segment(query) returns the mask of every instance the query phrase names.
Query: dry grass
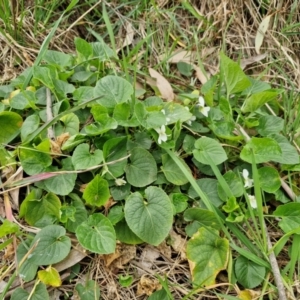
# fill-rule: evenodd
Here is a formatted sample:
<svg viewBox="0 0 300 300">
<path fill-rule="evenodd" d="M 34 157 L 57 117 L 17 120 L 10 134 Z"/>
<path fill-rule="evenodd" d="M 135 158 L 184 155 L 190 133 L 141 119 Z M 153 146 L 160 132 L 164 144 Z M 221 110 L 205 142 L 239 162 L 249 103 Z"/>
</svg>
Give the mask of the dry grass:
<svg viewBox="0 0 300 300">
<path fill-rule="evenodd" d="M 163 74 L 167 77 L 166 72 L 172 77 L 172 82 L 187 87 L 190 83 L 186 78 L 176 78 L 171 68 L 165 63 L 161 63 L 161 55 L 170 55 L 177 49 L 193 50 L 198 52 L 199 56 L 196 62 L 203 64 L 205 70 L 209 76 L 215 74 L 218 69 L 219 52 L 223 50 L 231 58 L 244 60 L 246 73 L 261 76 L 272 84 L 299 91 L 300 83 L 300 24 L 300 1 L 286 0 L 272 0 L 268 1 L 248 0 L 193 0 L 191 5 L 198 17 L 191 14 L 179 1 L 159 1 L 156 8 L 149 6 L 147 10 L 136 14 L 138 18 L 128 14 L 137 6 L 126 5 L 120 6 L 118 1 L 107 2 L 107 9 L 110 13 L 111 21 L 116 27 L 115 37 L 117 46 L 122 45 L 126 34 L 125 28 L 126 22 L 130 22 L 134 29 L 134 42 L 153 34 L 149 43 L 140 50 L 139 62 L 138 66 L 141 70 L 145 67 L 159 65 Z M 121 268 L 106 267 L 103 257 L 96 256 L 86 261 L 86 266 L 76 280 L 64 285 L 61 289 L 63 295 L 73 290 L 75 283 L 87 277 L 97 279 L 103 299 L 148 299 L 145 295 L 137 296 L 138 284 L 141 278 L 146 275 L 154 282 L 156 273 L 162 276 L 167 276 L 170 289 L 174 295 L 174 299 L 181 299 L 191 291 L 190 276 L 187 261 L 180 259 L 180 254 L 170 248 L 170 255 L 166 256 L 159 249 L 159 255 L 147 269 L 142 258 L 143 247 L 137 247 L 137 256 Z M 15 77 L 26 68 L 32 65 L 42 42 L 51 29 L 38 24 L 38 34 L 34 34 L 34 27 L 33 7 L 28 5 L 22 21 L 22 44 L 13 37 L 0 34 L 0 83 L 6 83 Z M 50 46 L 53 49 L 64 52 L 74 52 L 74 36 L 93 38 L 84 31 L 82 26 L 87 26 L 104 36 L 107 42 L 109 41 L 104 23 L 94 19 L 95 13 L 92 11 L 76 24 L 81 14 L 73 15 L 62 23 L 56 34 Z M 268 15 L 272 16 L 267 33 L 260 49 L 261 54 L 267 54 L 264 59 L 258 59 L 255 47 L 255 37 L 263 18 Z M 134 283 L 129 288 L 122 288 L 118 282 L 119 274 L 134 276 Z M 190 299 L 219 299 L 212 293 L 207 291 L 188 298 Z M 219 290 L 227 294 L 226 276 L 222 285 L 222 275 L 219 279 Z M 6 264 L 13 262 L 13 256 L 8 256 Z M 101 10 L 100 3 L 94 10 Z M 195 86 L 200 86 L 201 82 L 197 81 Z M 76 25 L 69 29 L 74 21 Z M 236 295 L 234 288 L 231 293 Z M 0 22 L 0 27 L 5 25 Z"/>
</svg>

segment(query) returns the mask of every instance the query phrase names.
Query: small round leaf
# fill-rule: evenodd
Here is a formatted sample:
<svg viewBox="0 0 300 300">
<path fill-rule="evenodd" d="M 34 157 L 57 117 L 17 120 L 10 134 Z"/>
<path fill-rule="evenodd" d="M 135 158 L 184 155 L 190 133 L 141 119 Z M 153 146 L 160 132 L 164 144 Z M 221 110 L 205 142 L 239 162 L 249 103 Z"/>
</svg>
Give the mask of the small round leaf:
<svg viewBox="0 0 300 300">
<path fill-rule="evenodd" d="M 215 140 L 211 138 L 205 137 L 203 137 L 195 141 L 195 149 L 193 151 L 194 156 L 196 160 L 203 164 L 208 165 L 210 164 L 210 161 L 212 161 L 217 165 L 218 165 L 224 162 L 227 158 L 226 152 L 224 150 L 220 144 L 220 143 Z"/>
<path fill-rule="evenodd" d="M 242 256 L 239 256 L 236 261 L 235 264 L 235 272 L 237 279 L 238 282 L 243 285 L 243 287 L 251 289 L 257 287 L 264 279 L 266 271 L 265 267 L 261 266 L 246 258 Z"/>
</svg>

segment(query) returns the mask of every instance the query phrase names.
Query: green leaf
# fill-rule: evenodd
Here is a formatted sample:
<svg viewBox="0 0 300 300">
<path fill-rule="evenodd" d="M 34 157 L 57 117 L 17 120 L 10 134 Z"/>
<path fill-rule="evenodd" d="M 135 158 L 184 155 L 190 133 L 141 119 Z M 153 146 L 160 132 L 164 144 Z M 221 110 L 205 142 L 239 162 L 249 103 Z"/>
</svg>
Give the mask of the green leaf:
<svg viewBox="0 0 300 300">
<path fill-rule="evenodd" d="M 272 161 L 277 161 L 281 159 L 282 155 L 281 149 L 280 148 L 278 144 L 274 139 L 268 138 L 260 138 L 252 137 L 249 142 L 245 145 L 240 154 L 241 159 L 251 164 L 252 164 L 252 152 L 253 152 L 255 159 L 256 164 Z"/>
<path fill-rule="evenodd" d="M 116 245 L 116 236 L 115 231 L 111 223 L 108 218 L 101 214 L 97 213 L 92 215 L 85 221 L 78 226 L 76 230 L 76 236 L 80 244 L 85 248 L 95 253 L 103 254 L 107 254 L 114 253 Z"/>
<path fill-rule="evenodd" d="M 70 54 L 66 54 L 62 52 L 51 50 L 47 50 L 44 56 L 43 55 L 43 60 L 49 64 L 54 66 L 60 70 L 61 70 L 72 65 L 72 61 L 73 59 L 71 55 Z"/>
<path fill-rule="evenodd" d="M 106 119 L 101 120 L 101 122 L 96 122 L 92 124 L 88 125 L 84 128 L 85 133 L 90 136 L 95 136 L 100 135 L 113 129 L 116 129 L 118 125 L 118 124 L 115 119 L 108 117 L 104 118 Z"/>
<path fill-rule="evenodd" d="M 130 127 L 135 127 L 139 125 L 139 123 L 136 117 L 131 115 L 131 109 L 129 104 L 127 103 L 120 103 L 115 106 L 113 116 L 116 121 L 117 121 L 119 126 Z"/>
<path fill-rule="evenodd" d="M 188 205 L 187 200 L 188 202 L 188 197 L 185 195 L 181 193 L 174 193 L 170 195 L 171 197 L 172 202 L 174 209 L 174 215 L 175 215 L 184 211 L 185 211 Z"/>
<path fill-rule="evenodd" d="M 69 254 L 71 246 L 70 238 L 66 236 L 66 230 L 62 226 L 54 225 L 50 225 L 45 227 L 38 232 L 31 244 L 31 247 L 37 243 L 37 245 L 32 252 L 28 260 L 30 263 L 37 265 L 48 265 L 57 263 L 61 261 Z"/>
<path fill-rule="evenodd" d="M 214 206 L 219 207 L 223 202 L 220 198 L 218 192 L 218 181 L 215 179 L 208 178 L 204 178 L 202 179 L 198 179 L 196 182 L 200 188 L 206 195 L 207 197 Z M 189 197 L 194 198 L 198 198 L 199 196 L 196 192 L 192 186 L 189 189 L 188 193 Z"/>
<path fill-rule="evenodd" d="M 52 193 L 48 193 L 48 194 L 41 198 L 36 198 L 38 195 L 35 189 L 25 198 L 21 205 L 20 214 L 21 218 L 24 216 L 27 223 L 33 226 L 41 219 L 46 216 L 54 216 L 58 221 L 60 218 L 60 210 L 61 204 L 60 200 L 56 195 Z"/>
<path fill-rule="evenodd" d="M 286 233 L 287 233 L 295 229 L 300 227 L 300 203 L 288 203 L 277 207 L 278 208 L 274 211 L 273 215 L 282 218 L 280 222 L 279 223 L 280 228 Z"/>
<path fill-rule="evenodd" d="M 52 162 L 52 158 L 51 158 L 50 154 L 44 152 L 34 148 L 28 147 L 20 147 L 19 150 L 19 158 L 22 166 L 25 172 L 29 175 L 34 175 L 46 171 L 47 167 L 51 166 Z M 1 115 L 0 118 L 1 120 Z M 50 150 L 49 148 L 48 151 Z"/>
<path fill-rule="evenodd" d="M 209 228 L 201 227 L 197 233 L 188 241 L 187 246 L 187 255 L 188 259 L 194 263 L 195 267 L 191 270 L 193 279 L 194 286 L 206 286 L 211 285 L 215 283 L 215 279 L 218 273 L 222 270 L 226 268 L 228 260 L 229 254 L 229 244 L 228 240 L 224 238 L 220 238 L 217 231 L 213 229 Z"/>
<path fill-rule="evenodd" d="M 122 186 L 114 186 L 110 187 L 110 191 L 111 195 L 112 196 L 114 200 L 119 201 L 117 200 L 122 200 L 126 199 L 126 198 L 130 193 L 131 188 L 130 184 L 126 183 L 128 184 L 126 184 Z"/>
<path fill-rule="evenodd" d="M 74 92 L 75 88 L 72 84 L 70 84 L 65 81 L 57 79 L 53 79 L 53 82 L 55 90 L 55 94 L 56 94 L 58 98 L 63 99 L 68 97 L 68 94 L 70 94 Z"/>
<path fill-rule="evenodd" d="M 165 289 L 161 289 L 157 291 L 156 291 L 152 294 L 151 295 L 147 300 L 162 300 L 162 299 L 166 300 L 170 300 L 173 299 L 169 297 L 168 294 Z"/>
<path fill-rule="evenodd" d="M 183 75 L 189 77 L 191 77 L 193 70 L 193 66 L 191 64 L 181 61 L 177 63 L 177 67 L 179 72 Z"/>
<path fill-rule="evenodd" d="M 43 283 L 39 282 L 35 288 L 34 292 L 31 291 L 30 294 L 27 290 L 20 288 L 22 287 L 17 288 L 13 293 L 10 299 L 13 300 L 20 300 L 29 299 L 29 294 L 30 296 L 30 300 L 49 300 L 49 295 L 46 287 Z"/>
<path fill-rule="evenodd" d="M 91 43 L 93 50 L 93 56 L 98 58 L 101 61 L 108 60 L 108 59 L 113 57 L 116 58 L 116 54 L 103 40 L 100 36 L 96 38 L 99 41 Z"/>
<path fill-rule="evenodd" d="M 54 268 L 50 266 L 44 270 L 42 270 L 38 271 L 38 277 L 40 281 L 46 285 L 49 285 L 53 287 L 58 287 L 62 284 L 60 276 L 57 270 Z"/>
<path fill-rule="evenodd" d="M 88 60 L 91 56 L 92 58 L 93 51 L 92 47 L 88 42 L 83 39 L 76 37 L 74 41 L 76 49 L 78 55 L 79 63 Z"/>
<path fill-rule="evenodd" d="M 71 232 L 75 233 L 77 227 L 88 218 L 88 216 L 87 211 L 83 202 L 77 194 L 72 193 L 68 196 L 72 199 L 70 205 L 76 209 L 74 216 L 75 221 L 73 221 L 69 219 L 66 224 L 66 229 Z"/>
<path fill-rule="evenodd" d="M 299 164 L 300 160 L 299 159 L 299 155 L 295 147 L 291 145 L 287 138 L 282 135 L 278 134 L 273 134 L 269 137 L 271 138 L 277 142 L 281 150 L 282 154 L 280 158 L 276 160 L 278 162 L 282 164 L 291 164 L 289 165 Z"/>
<path fill-rule="evenodd" d="M 199 227 L 197 228 L 204 227 L 211 227 L 215 229 L 220 230 L 221 228 L 220 224 L 214 213 L 206 209 L 196 208 L 188 208 L 184 213 L 184 217 L 185 221 L 191 222 L 192 221 L 197 221 Z"/>
<path fill-rule="evenodd" d="M 275 193 L 281 186 L 281 182 L 280 177 L 276 169 L 271 167 L 263 167 L 259 169 L 258 170 L 259 178 L 259 182 L 262 189 L 263 190 L 269 193 Z"/>
<path fill-rule="evenodd" d="M 168 124 L 173 124 L 179 121 L 182 123 L 187 121 L 190 120 L 193 115 L 183 106 L 177 103 L 171 102 L 167 103 L 166 103 L 164 107 L 165 115 L 168 119 L 167 125 Z"/>
<path fill-rule="evenodd" d="M 138 187 L 143 187 L 149 185 L 157 179 L 157 168 L 155 160 L 151 154 L 147 150 L 138 147 L 131 150 L 131 154 L 130 159 L 131 163 L 127 165 L 125 169 L 127 181 L 133 186 Z"/>
<path fill-rule="evenodd" d="M 90 153 L 89 146 L 88 144 L 82 144 L 78 146 L 77 146 L 73 153 L 72 158 L 72 162 L 74 166 L 75 170 L 86 169 L 100 164 L 103 160 L 103 153 L 102 151 L 98 149 L 93 152 L 95 153 Z"/>
<path fill-rule="evenodd" d="M 242 196 L 244 192 L 244 185 L 240 179 L 240 177 L 234 172 L 230 170 L 231 171 L 226 172 L 223 176 L 228 185 L 233 195 L 233 196 L 238 197 Z M 227 197 L 227 196 L 220 183 L 218 183 L 218 194 L 221 200 L 226 201 Z"/>
<path fill-rule="evenodd" d="M 35 93 L 31 91 L 22 91 L 14 96 L 10 101 L 10 107 L 11 107 L 18 110 L 23 110 L 31 107 L 36 108 L 35 104 L 37 100 L 35 96 Z"/>
<path fill-rule="evenodd" d="M 38 80 L 45 86 L 52 90 L 54 89 L 54 83 L 53 83 L 51 74 L 49 68 L 45 67 L 37 66 L 33 66 L 33 77 Z"/>
<path fill-rule="evenodd" d="M 218 121 L 220 122 L 215 122 L 213 123 L 209 126 L 210 128 L 214 133 L 214 134 L 220 138 L 235 141 L 241 140 L 244 138 L 240 135 L 234 135 L 233 132 L 235 128 L 235 123 L 231 121 Z"/>
<path fill-rule="evenodd" d="M 109 108 L 113 108 L 117 104 L 129 101 L 133 92 L 133 88 L 131 84 L 123 78 L 116 76 L 109 75 L 100 79 L 96 84 L 94 92 L 94 97 L 103 96 L 101 99 L 97 100 L 97 102 L 105 107 Z"/>
<path fill-rule="evenodd" d="M 112 138 L 106 141 L 103 146 L 103 155 L 106 163 L 115 161 L 116 160 L 123 158 L 127 155 L 127 135 L 126 137 L 122 137 Z M 116 178 L 117 178 L 123 175 L 124 173 L 125 166 L 127 165 L 127 158 L 116 163 L 111 164 L 107 166 L 109 173 L 110 173 Z"/>
<path fill-rule="evenodd" d="M 78 293 L 79 297 L 80 300 L 99 300 L 100 298 L 100 290 L 99 286 L 96 281 L 92 280 L 88 280 L 85 285 L 78 283 L 75 287 L 76 292 Z"/>
<path fill-rule="evenodd" d="M 111 207 L 109 211 L 107 218 L 111 221 L 112 225 L 114 225 L 118 223 L 119 222 L 124 219 L 124 216 L 123 207 L 118 205 L 114 205 L 116 206 Z"/>
<path fill-rule="evenodd" d="M 81 86 L 73 92 L 73 96 L 74 100 L 79 101 L 79 103 L 81 103 L 93 98 L 94 88 L 90 86 Z"/>
<path fill-rule="evenodd" d="M 258 92 L 260 93 L 253 94 L 248 98 L 245 101 L 241 110 L 244 113 L 257 111 L 256 110 L 266 103 L 275 99 L 279 94 L 280 93 L 276 90 L 267 90 L 269 91 Z"/>
<path fill-rule="evenodd" d="M 17 252 L 17 258 L 19 269 L 18 267 L 18 272 L 19 276 L 24 282 L 28 282 L 32 280 L 36 277 L 36 274 L 38 269 L 38 265 L 33 264 L 28 260 L 28 256 L 24 261 L 20 267 L 19 265 L 25 255 L 27 255 L 31 241 L 27 240 L 18 245 Z"/>
<path fill-rule="evenodd" d="M 140 124 L 144 127 L 148 129 L 154 128 L 158 128 L 166 124 L 166 117 L 161 111 L 161 110 L 157 111 L 158 107 L 154 107 L 154 109 L 149 107 L 147 108 L 145 104 L 143 102 L 139 102 L 135 104 L 134 110 L 135 116 Z"/>
<path fill-rule="evenodd" d="M 44 180 L 44 187 L 49 191 L 55 193 L 55 194 L 64 196 L 69 194 L 73 189 L 74 188 L 77 175 L 76 173 L 64 173 L 66 174 L 62 174 L 54 176 L 48 179 Z M 63 159 L 61 161 L 62 167 L 61 171 L 73 171 L 73 167 L 70 156 L 69 158 Z M 55 167 L 50 167 L 51 171 L 60 171 Z"/>
<path fill-rule="evenodd" d="M 119 282 L 122 287 L 127 287 L 131 286 L 131 285 L 133 281 L 133 276 L 129 275 L 124 276 L 120 275 L 119 276 Z"/>
<path fill-rule="evenodd" d="M 250 260 L 242 256 L 239 256 L 236 260 L 234 266 L 235 274 L 238 282 L 245 288 L 251 289 L 256 287 L 261 284 L 264 279 L 266 273 L 266 269 L 262 266 L 257 264 Z"/>
<path fill-rule="evenodd" d="M 45 180 L 44 182 L 45 186 L 49 191 L 62 196 L 68 195 L 73 190 L 77 176 L 77 174 L 61 174 L 63 175 L 58 175 Z"/>
<path fill-rule="evenodd" d="M 275 134 L 278 133 L 283 130 L 284 126 L 284 121 L 282 118 L 275 116 L 271 115 L 267 115 L 265 116 L 261 116 L 259 119 L 259 126 L 257 126 L 257 130 L 260 135 L 263 136 L 267 136 L 271 134 Z"/>
<path fill-rule="evenodd" d="M 233 61 L 224 55 L 224 53 L 220 53 L 220 67 L 222 75 L 226 85 L 227 93 L 227 99 L 230 94 L 240 93 L 241 92 L 251 85 L 251 83 L 247 76 L 244 73 L 241 68 L 239 64 Z"/>
<path fill-rule="evenodd" d="M 165 192 L 160 188 L 151 186 L 145 190 L 145 200 L 140 193 L 136 192 L 132 194 L 127 198 L 124 211 L 126 220 L 129 227 L 137 236 L 146 242 L 153 245 L 159 245 L 166 237 L 171 229 L 173 218 L 173 211 L 171 201 Z"/>
<path fill-rule="evenodd" d="M 71 114 L 64 115 L 64 116 L 60 118 L 60 122 L 58 122 L 55 126 L 55 135 L 58 136 L 59 136 L 64 133 L 69 133 L 70 135 L 74 135 L 78 134 L 79 130 L 79 120 L 77 116 L 73 113 L 69 113 Z"/>
<path fill-rule="evenodd" d="M 38 115 L 34 114 L 26 118 L 21 128 L 21 137 L 22 141 L 24 141 L 28 135 L 29 135 L 34 132 L 34 131 L 38 129 L 40 121 L 40 119 Z"/>
<path fill-rule="evenodd" d="M 251 86 L 250 86 L 242 92 L 242 95 L 248 95 L 257 93 L 272 89 L 271 88 L 271 86 L 269 83 L 254 79 L 255 78 L 249 77 L 248 78 L 251 82 Z"/>
<path fill-rule="evenodd" d="M 168 181 L 176 185 L 182 185 L 187 184 L 188 180 L 185 176 L 181 170 L 177 165 L 170 157 L 168 154 L 164 154 L 163 156 L 162 154 L 162 168 L 161 168 Z M 192 173 L 191 172 L 187 164 L 181 159 L 181 161 L 186 168 L 188 172 Z"/>
<path fill-rule="evenodd" d="M 19 135 L 22 124 L 23 123 L 22 118 L 19 114 L 13 112 L 5 111 L 0 113 L 0 126 L 1 130 L 0 133 L 0 144 L 4 143 L 5 144 L 9 143 L 11 141 L 16 137 Z"/>
<path fill-rule="evenodd" d="M 203 137 L 195 141 L 195 149 L 193 150 L 193 154 L 196 160 L 203 164 L 208 165 L 210 164 L 210 161 L 213 161 L 215 165 L 218 165 L 222 163 L 226 160 L 227 160 L 227 156 L 226 153 L 220 144 L 220 143 L 215 140 L 211 138 L 205 137 Z"/>
<path fill-rule="evenodd" d="M 62 147 L 61 145 L 61 150 L 64 151 L 70 151 L 75 147 L 80 144 L 86 141 L 86 136 L 82 134 L 78 134 L 71 136 L 67 141 L 63 143 Z"/>
<path fill-rule="evenodd" d="M 143 240 L 138 237 L 129 227 L 125 219 L 120 222 L 118 222 L 115 226 L 116 236 L 117 240 L 121 241 L 121 242 L 126 244 L 135 245 L 143 243 Z"/>
<path fill-rule="evenodd" d="M 105 205 L 105 204 L 108 200 L 110 196 L 109 188 L 108 186 L 108 182 L 104 179 L 98 174 L 99 175 L 96 175 L 92 181 L 90 181 L 84 191 L 83 195 L 83 199 L 89 204 L 93 206 L 97 206 L 99 207 Z"/>
<path fill-rule="evenodd" d="M 0 238 L 1 238 L 9 234 L 15 233 L 19 231 L 19 229 L 18 225 L 14 223 L 9 221 L 10 220 L 5 219 L 0 227 Z"/>
<path fill-rule="evenodd" d="M 60 222 L 65 223 L 69 220 L 73 221 L 73 222 L 75 221 L 75 217 L 76 209 L 74 206 L 69 206 L 71 205 L 63 204 L 60 210 L 61 215 L 60 218 Z"/>
<path fill-rule="evenodd" d="M 232 213 L 238 209 L 239 209 L 239 206 L 237 202 L 235 197 L 229 197 L 226 202 L 226 204 L 221 208 L 227 213 Z M 231 217 L 235 216 L 234 220 L 235 218 L 236 220 L 236 214 L 231 214 Z M 230 218 L 230 219 L 232 223 L 232 218 Z"/>
</svg>

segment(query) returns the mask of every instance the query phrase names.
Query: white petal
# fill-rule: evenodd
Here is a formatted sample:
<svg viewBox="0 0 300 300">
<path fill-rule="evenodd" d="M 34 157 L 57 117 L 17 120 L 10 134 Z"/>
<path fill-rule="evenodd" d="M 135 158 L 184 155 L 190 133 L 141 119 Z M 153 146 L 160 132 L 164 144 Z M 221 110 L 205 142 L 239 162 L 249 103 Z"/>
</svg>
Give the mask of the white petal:
<svg viewBox="0 0 300 300">
<path fill-rule="evenodd" d="M 204 107 L 205 105 L 205 101 L 203 97 L 201 96 L 199 96 L 198 103 L 199 106 Z"/>
<path fill-rule="evenodd" d="M 210 111 L 210 107 L 202 107 L 201 109 L 200 107 L 200 112 L 206 117 L 208 117 L 208 112 Z"/>
<path fill-rule="evenodd" d="M 247 169 L 243 169 L 242 174 L 242 175 L 245 180 L 248 179 L 249 175 L 249 173 Z"/>
<path fill-rule="evenodd" d="M 252 208 L 256 209 L 257 207 L 257 202 L 255 196 L 247 194 L 248 196 L 249 201 Z"/>
<path fill-rule="evenodd" d="M 126 184 L 127 182 L 123 179 L 124 177 L 120 178 L 115 179 L 115 184 L 118 186 L 122 186 Z"/>
</svg>

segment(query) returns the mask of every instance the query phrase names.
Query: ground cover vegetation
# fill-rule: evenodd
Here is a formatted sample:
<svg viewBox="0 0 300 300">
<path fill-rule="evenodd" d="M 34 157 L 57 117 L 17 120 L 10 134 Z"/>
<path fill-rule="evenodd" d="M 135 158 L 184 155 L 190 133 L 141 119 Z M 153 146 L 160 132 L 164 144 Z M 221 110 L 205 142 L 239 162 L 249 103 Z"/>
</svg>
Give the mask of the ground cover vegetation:
<svg viewBox="0 0 300 300">
<path fill-rule="evenodd" d="M 299 172 L 300 122 L 299 107 L 299 41 L 300 1 L 167 1 L 5 1 L 0 2 L 0 81 L 0 187 L 0 230 L 1 244 L 0 299 L 299 299 L 299 240 L 300 229 Z"/>
</svg>

